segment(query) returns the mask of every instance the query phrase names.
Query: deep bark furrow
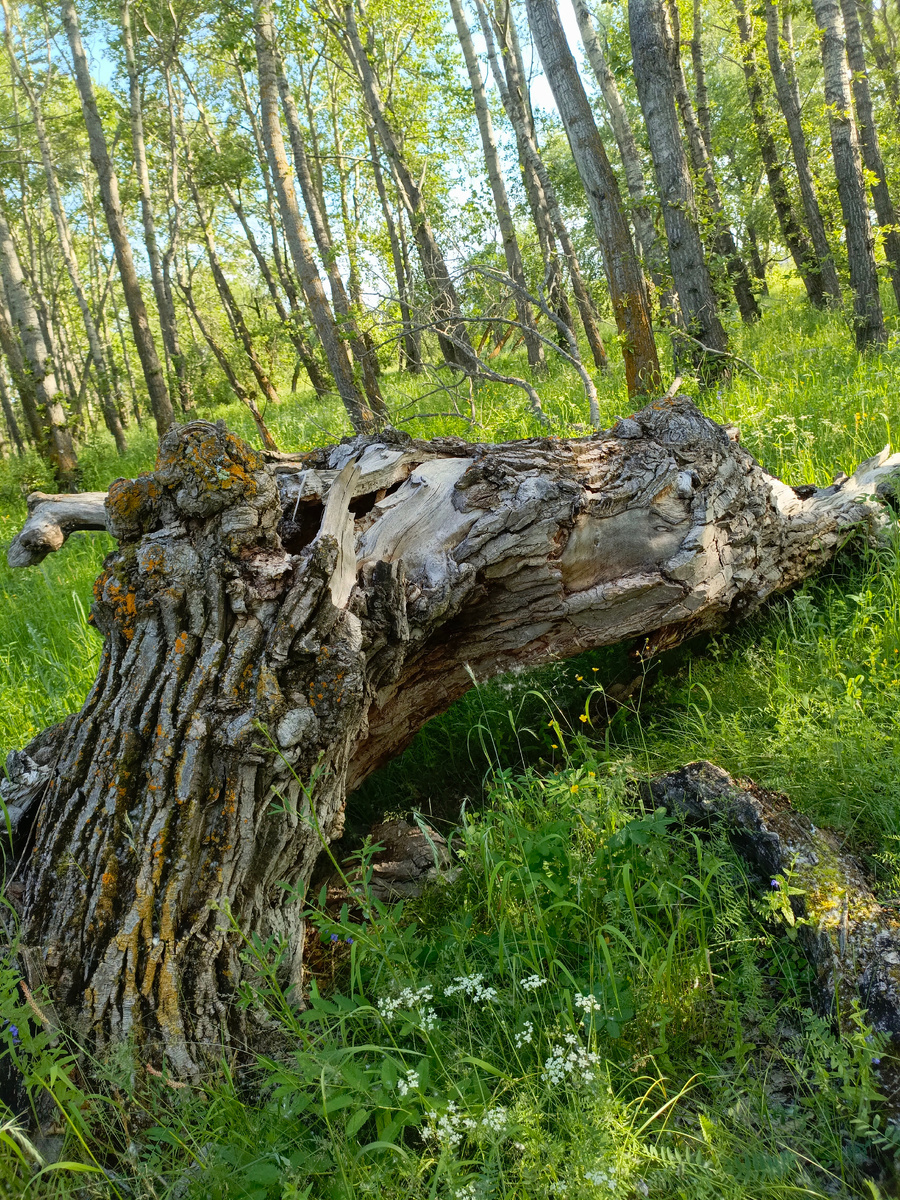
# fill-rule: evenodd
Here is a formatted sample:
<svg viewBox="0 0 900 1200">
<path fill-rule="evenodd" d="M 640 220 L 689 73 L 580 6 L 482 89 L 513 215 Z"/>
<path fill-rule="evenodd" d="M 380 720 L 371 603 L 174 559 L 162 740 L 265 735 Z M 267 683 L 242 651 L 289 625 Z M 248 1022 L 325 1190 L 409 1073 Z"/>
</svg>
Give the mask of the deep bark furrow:
<svg viewBox="0 0 900 1200">
<path fill-rule="evenodd" d="M 880 508 L 868 498 L 900 459 L 872 459 L 851 479 L 804 499 L 765 473 L 724 431 L 682 400 L 655 404 L 603 434 L 578 440 L 544 439 L 493 446 L 447 439 L 419 443 L 390 431 L 299 456 L 273 455 L 273 465 L 218 426 L 197 422 L 170 431 L 162 441 L 156 472 L 116 484 L 107 499 L 107 522 L 119 545 L 97 582 L 92 615 L 106 642 L 97 679 L 81 713 L 9 758 L 4 798 L 20 829 L 38 804 L 35 842 L 24 867 L 23 944 L 42 957 L 54 1004 L 97 1047 L 131 1035 L 144 1054 L 184 1077 L 201 1069 L 206 1046 L 253 1036 L 236 996 L 253 971 L 241 957 L 242 936 L 276 937 L 286 985 L 302 985 L 302 905 L 291 904 L 282 884 L 305 889 L 323 844 L 341 832 L 346 795 L 478 679 L 634 637 L 652 649 L 725 624 L 807 576 L 858 528 L 878 524 Z"/>
</svg>

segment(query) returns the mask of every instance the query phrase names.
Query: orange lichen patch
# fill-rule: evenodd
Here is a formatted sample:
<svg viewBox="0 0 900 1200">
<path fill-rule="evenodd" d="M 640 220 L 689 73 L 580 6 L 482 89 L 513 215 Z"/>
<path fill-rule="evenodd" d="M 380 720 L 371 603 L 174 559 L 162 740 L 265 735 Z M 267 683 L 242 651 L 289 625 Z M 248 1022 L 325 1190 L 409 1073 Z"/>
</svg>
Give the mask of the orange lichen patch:
<svg viewBox="0 0 900 1200">
<path fill-rule="evenodd" d="M 134 591 L 123 586 L 108 570 L 104 570 L 94 583 L 93 591 L 96 601 L 111 609 L 114 620 L 127 640 L 131 640 L 134 636 L 137 611 L 137 599 Z"/>
<path fill-rule="evenodd" d="M 140 566 L 146 574 L 155 574 L 164 572 L 166 565 L 166 557 L 164 549 L 158 545 L 143 546 L 139 552 Z"/>
<path fill-rule="evenodd" d="M 263 459 L 245 443 L 233 435 L 215 427 L 197 424 L 184 428 L 178 438 L 170 440 L 165 451 L 161 451 L 157 459 L 157 469 L 161 472 L 175 471 L 183 475 L 188 474 L 206 491 L 237 489 L 247 496 L 254 496 L 259 489 L 253 474 L 263 469 Z"/>
<path fill-rule="evenodd" d="M 186 651 L 188 644 L 188 635 L 186 631 L 182 631 L 176 638 L 173 647 L 173 653 L 180 655 Z"/>
</svg>

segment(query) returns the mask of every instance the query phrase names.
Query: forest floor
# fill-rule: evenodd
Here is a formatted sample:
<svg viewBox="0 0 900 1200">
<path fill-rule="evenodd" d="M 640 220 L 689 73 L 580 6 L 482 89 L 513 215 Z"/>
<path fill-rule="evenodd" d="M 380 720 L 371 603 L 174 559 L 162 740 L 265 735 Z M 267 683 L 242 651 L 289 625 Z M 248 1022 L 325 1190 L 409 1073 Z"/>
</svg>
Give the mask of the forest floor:
<svg viewBox="0 0 900 1200">
<path fill-rule="evenodd" d="M 360 836 L 379 816 L 419 813 L 452 840 L 462 868 L 456 880 L 407 903 L 345 912 L 309 910 L 320 940 L 310 1006 L 299 1012 L 280 992 L 260 946 L 247 945 L 268 982 L 251 1000 L 267 1007 L 280 1032 L 270 1056 L 218 1064 L 200 1086 L 178 1088 L 148 1076 L 136 1083 L 128 1053 L 95 1065 L 93 1091 L 86 1092 L 71 1047 L 53 1043 L 21 1005 L 13 972 L 0 964 L 0 1057 L 14 1057 L 34 1098 L 51 1096 L 59 1113 L 57 1135 L 34 1146 L 10 1113 L 0 1112 L 0 1194 L 28 1183 L 30 1196 L 436 1198 L 759 1197 L 896 1196 L 900 1131 L 880 1110 L 881 1037 L 855 1012 L 841 1035 L 813 1009 L 810 969 L 774 903 L 748 885 L 745 869 L 723 838 L 704 842 L 635 802 L 634 782 L 702 757 L 788 797 L 817 823 L 839 830 L 867 864 L 883 903 L 900 903 L 900 540 L 880 551 L 849 545 L 828 571 L 735 630 L 651 665 L 625 705 L 606 705 L 604 691 L 636 670 L 620 649 L 601 651 L 534 673 L 478 686 L 350 801 L 349 828 Z M 767 302 L 758 327 L 733 329 L 734 351 L 754 366 L 697 401 L 711 417 L 740 426 L 743 443 L 766 468 L 791 484 L 824 483 L 899 438 L 900 339 L 879 355 L 859 358 L 844 322 L 784 294 Z M 110 542 L 103 536 L 77 535 L 39 567 L 13 572 L 0 561 L 0 745 L 4 752 L 80 706 L 95 673 L 100 641 L 87 622 L 91 585 Z M 478 428 L 455 417 L 406 421 L 410 433 L 496 440 L 539 433 L 522 394 L 487 385 L 473 397 Z M 303 448 L 346 434 L 338 410 L 317 408 L 305 394 L 266 416 L 283 449 Z M 122 461 L 101 436 L 82 455 L 86 489 L 151 466 L 155 442 L 144 428 Z M 24 493 L 49 484 L 38 460 L 0 463 L 0 541 L 7 544 L 24 516 Z M 560 433 L 588 420 L 576 379 L 553 368 L 541 396 Z M 248 413 L 202 401 L 197 415 L 219 420 L 257 443 Z M 598 385 L 604 422 L 628 409 L 616 372 Z M 390 376 L 391 405 L 410 403 L 416 387 Z"/>
</svg>

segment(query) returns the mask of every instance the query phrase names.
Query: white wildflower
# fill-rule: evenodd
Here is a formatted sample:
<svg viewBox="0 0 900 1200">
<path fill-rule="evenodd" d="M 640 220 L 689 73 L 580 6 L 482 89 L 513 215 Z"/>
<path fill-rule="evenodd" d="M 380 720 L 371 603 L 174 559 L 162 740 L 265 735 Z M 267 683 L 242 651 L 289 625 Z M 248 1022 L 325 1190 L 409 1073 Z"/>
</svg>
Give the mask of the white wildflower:
<svg viewBox="0 0 900 1200">
<path fill-rule="evenodd" d="M 588 1181 L 598 1187 L 604 1188 L 613 1191 L 616 1189 L 618 1180 L 616 1171 L 612 1166 L 607 1169 L 595 1169 L 591 1171 L 586 1171 L 585 1176 Z"/>
<path fill-rule="evenodd" d="M 567 1044 L 559 1044 L 553 1047 L 550 1057 L 545 1060 L 541 1078 L 545 1081 L 554 1084 L 568 1083 L 573 1086 L 587 1085 L 594 1081 L 597 1073 L 596 1068 L 601 1061 L 598 1055 L 577 1044 L 573 1046 L 567 1037 Z"/>
<path fill-rule="evenodd" d="M 468 976 L 457 977 L 454 984 L 448 986 L 445 990 L 445 996 L 450 996 L 459 993 L 464 993 L 477 1002 L 495 1002 L 498 998 L 498 994 L 492 986 L 484 987 L 484 975 L 479 973 Z"/>
<path fill-rule="evenodd" d="M 497 1108 L 489 1109 L 482 1114 L 480 1125 L 481 1129 L 497 1134 L 505 1132 L 508 1121 L 507 1109 L 499 1105 Z"/>
<path fill-rule="evenodd" d="M 551 1195 L 567 1195 L 568 1185 L 565 1180 L 556 1180 L 551 1182 L 548 1189 Z"/>
<path fill-rule="evenodd" d="M 506 1109 L 501 1106 L 486 1110 L 479 1120 L 459 1112 L 456 1103 L 451 1101 L 447 1105 L 445 1112 L 439 1115 L 436 1111 L 426 1111 L 426 1123 L 421 1130 L 423 1139 L 437 1142 L 451 1149 L 456 1148 L 465 1134 L 488 1133 L 496 1135 L 505 1133 L 509 1119 Z"/>
<path fill-rule="evenodd" d="M 478 1194 L 475 1183 L 468 1183 L 459 1187 L 453 1192 L 454 1200 L 475 1200 Z"/>
<path fill-rule="evenodd" d="M 421 1134 L 425 1140 L 431 1140 L 442 1144 L 452 1149 L 460 1143 L 463 1137 L 461 1127 L 462 1119 L 457 1110 L 456 1104 L 450 1101 L 444 1114 L 439 1114 L 435 1111 L 426 1112 L 427 1123 L 421 1128 Z"/>
<path fill-rule="evenodd" d="M 575 1006 L 581 1008 L 586 1012 L 604 1012 L 604 1006 L 592 995 L 586 995 L 576 992 L 574 1000 Z"/>
<path fill-rule="evenodd" d="M 522 989 L 526 991 L 535 991 L 539 988 L 545 985 L 548 981 L 537 974 L 533 974 L 520 982 Z"/>
<path fill-rule="evenodd" d="M 418 1014 L 422 1028 L 427 1031 L 433 1030 L 437 1022 L 436 1011 L 427 1004 L 433 997 L 433 991 L 429 984 L 418 989 L 404 988 L 395 997 L 379 1000 L 377 1006 L 379 1013 L 386 1022 L 390 1022 L 398 1012 L 405 1010 L 414 1012 Z"/>
<path fill-rule="evenodd" d="M 397 1083 L 397 1089 L 400 1096 L 404 1097 L 411 1091 L 416 1090 L 419 1086 L 419 1074 L 414 1068 L 406 1071 L 405 1075 L 400 1078 Z"/>
<path fill-rule="evenodd" d="M 532 1021 L 526 1020 L 523 1025 L 523 1029 L 514 1035 L 514 1043 L 517 1048 L 521 1048 L 532 1043 L 534 1029 Z"/>
</svg>

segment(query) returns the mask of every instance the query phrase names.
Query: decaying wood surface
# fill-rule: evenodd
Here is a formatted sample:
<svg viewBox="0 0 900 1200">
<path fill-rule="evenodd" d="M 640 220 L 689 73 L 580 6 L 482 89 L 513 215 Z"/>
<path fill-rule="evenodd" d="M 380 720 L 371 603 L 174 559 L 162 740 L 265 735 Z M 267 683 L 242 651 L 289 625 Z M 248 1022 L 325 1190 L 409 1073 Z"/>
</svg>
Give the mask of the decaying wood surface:
<svg viewBox="0 0 900 1200">
<path fill-rule="evenodd" d="M 816 827 L 809 818 L 792 808 L 785 798 L 733 780 L 724 770 L 708 762 L 694 762 L 646 784 L 647 797 L 697 827 L 721 826 L 757 876 L 762 887 L 791 885 L 798 893 L 790 899 L 799 921 L 798 938 L 814 967 L 821 1008 L 851 1033 L 854 1000 L 867 1012 L 873 1029 L 890 1035 L 892 1053 L 881 1063 L 880 1084 L 894 1114 L 900 1112 L 900 1071 L 896 1052 L 900 1046 L 900 923 L 896 912 L 878 903 L 863 869 L 835 833 Z"/>
<path fill-rule="evenodd" d="M 647 653 L 739 618 L 816 570 L 856 529 L 871 533 L 886 518 L 872 493 L 900 462 L 884 453 L 838 484 L 800 494 L 767 474 L 730 435 L 681 398 L 650 406 L 600 435 L 481 446 L 451 439 L 418 443 L 392 431 L 269 463 L 222 427 L 196 421 L 163 436 L 155 472 L 113 484 L 106 501 L 107 527 L 120 544 L 96 582 L 92 615 L 105 641 L 98 676 L 81 712 L 9 758 L 3 794 L 29 838 L 23 857 L 22 938 L 42 958 L 56 1009 L 96 1046 L 130 1035 L 150 1060 L 183 1077 L 199 1071 L 206 1047 L 248 1037 L 247 1016 L 233 1001 L 251 969 L 241 956 L 242 936 L 279 939 L 285 984 L 302 985 L 303 909 L 281 885 L 303 891 L 323 842 L 341 833 L 346 794 L 410 742 L 419 728 L 482 678 L 635 637 Z"/>
<path fill-rule="evenodd" d="M 52 552 L 60 550 L 70 533 L 80 530 L 101 531 L 107 529 L 105 505 L 107 494 L 102 492 L 53 495 L 35 491 L 27 497 L 28 517 L 22 529 L 14 539 L 6 553 L 10 567 L 24 567 L 34 565 Z"/>
</svg>

